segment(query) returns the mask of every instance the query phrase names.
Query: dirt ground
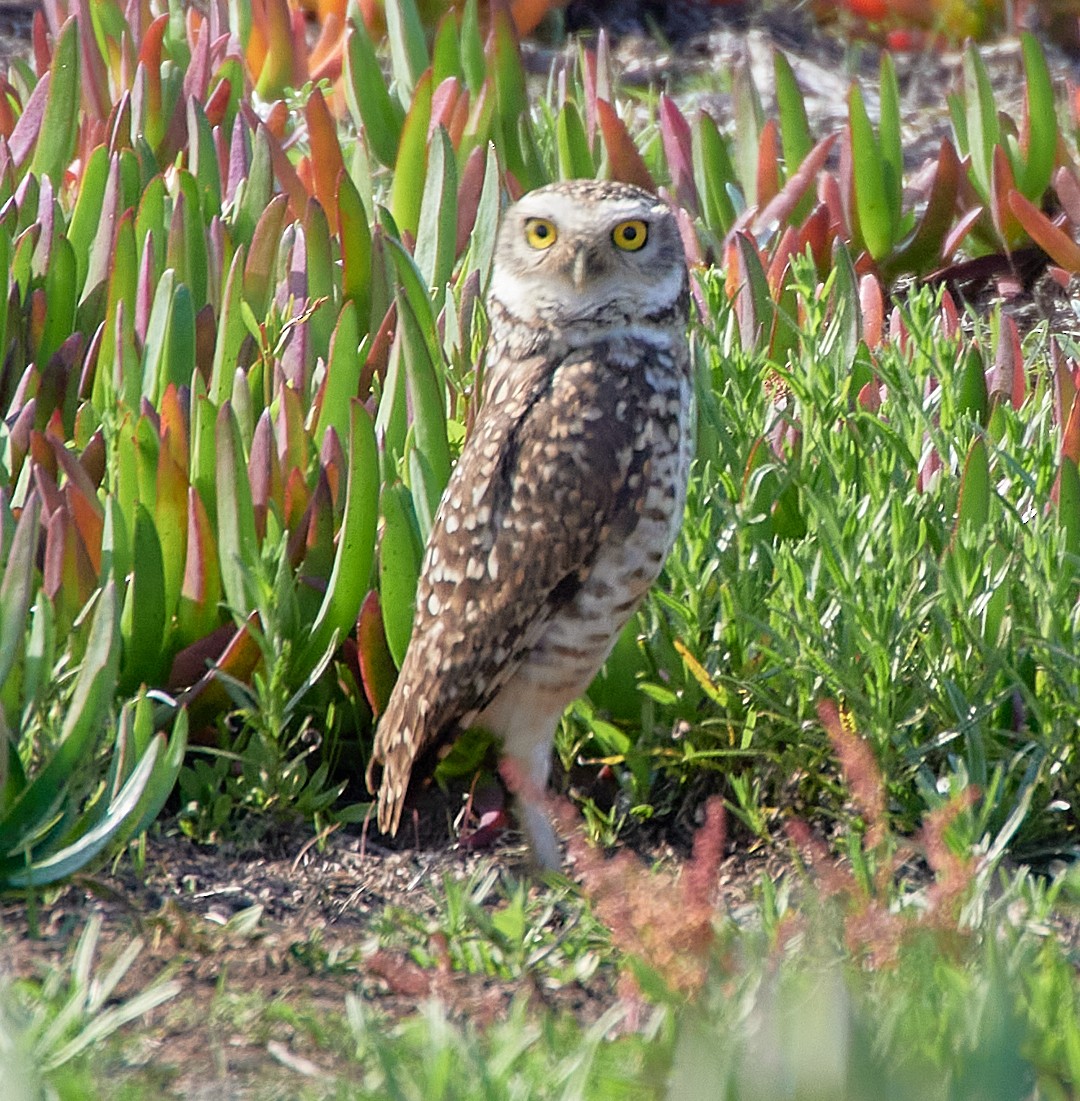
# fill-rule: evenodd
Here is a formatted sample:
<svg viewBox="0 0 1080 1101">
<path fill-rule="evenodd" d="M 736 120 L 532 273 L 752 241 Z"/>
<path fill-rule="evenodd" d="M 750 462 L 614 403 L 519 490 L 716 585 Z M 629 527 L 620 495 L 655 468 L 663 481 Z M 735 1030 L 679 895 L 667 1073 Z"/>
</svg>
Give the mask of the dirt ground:
<svg viewBox="0 0 1080 1101">
<path fill-rule="evenodd" d="M 143 867 L 137 870 L 128 854 L 114 869 L 80 877 L 38 898 L 32 911 L 18 898 L 0 903 L 0 980 L 39 979 L 69 963 L 75 943 L 93 913 L 103 921 L 97 960 L 108 962 L 137 936 L 145 945 L 115 996 L 122 1000 L 164 975 L 180 984 L 180 994 L 139 1023 L 136 1050 L 123 1053 L 126 1067 L 152 1063 L 169 1076 L 172 1095 L 193 1098 L 247 1097 L 270 1072 L 316 1077 L 333 1071 L 295 1053 L 305 1045 L 288 1029 L 268 1040 L 263 1029 L 244 1028 L 242 1010 L 232 1017 L 215 1009 L 226 994 L 241 997 L 250 1005 L 282 1004 L 309 1014 L 342 1014 L 347 991 L 393 1018 L 409 1013 L 434 994 L 456 1015 L 480 1024 L 503 1018 L 512 1000 L 524 996 L 541 1008 L 571 1013 L 584 1024 L 593 1022 L 617 1000 L 613 968 L 603 965 L 581 982 L 547 983 L 528 975 L 524 981 L 502 980 L 440 966 L 421 968 L 403 948 L 379 948 L 376 930 L 388 907 L 430 922 L 427 948 L 437 958 L 442 951 L 443 880 L 479 882 L 486 868 L 507 871 L 511 882 L 525 875 L 524 848 L 507 843 L 486 854 L 467 852 L 452 843 L 391 851 L 357 835 L 333 834 L 319 846 L 306 829 L 279 834 L 244 852 L 233 845 L 203 846 L 177 834 L 148 839 Z M 739 852 L 725 860 L 718 883 L 725 910 L 736 913 L 750 901 L 747 892 L 763 872 L 779 875 L 782 857 Z M 660 844 L 649 862 L 675 866 L 682 857 Z M 505 904 L 503 892 L 493 889 L 482 904 L 493 909 Z M 575 917 L 556 908 L 548 921 L 572 923 Z"/>
</svg>

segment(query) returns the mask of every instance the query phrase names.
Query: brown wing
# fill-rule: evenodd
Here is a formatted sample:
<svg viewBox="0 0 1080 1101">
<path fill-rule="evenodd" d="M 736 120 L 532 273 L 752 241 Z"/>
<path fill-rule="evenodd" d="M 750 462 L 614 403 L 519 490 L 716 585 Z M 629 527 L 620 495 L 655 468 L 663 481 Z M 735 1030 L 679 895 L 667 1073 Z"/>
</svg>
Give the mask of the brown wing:
<svg viewBox="0 0 1080 1101">
<path fill-rule="evenodd" d="M 378 728 L 367 782 L 372 791 L 374 765 L 383 764 L 378 820 L 381 831 L 396 832 L 413 763 L 422 753 L 473 721 L 536 643 L 551 615 L 575 596 L 601 547 L 611 538 L 623 537 L 635 524 L 643 479 L 629 477 L 649 459 L 642 446 L 648 393 L 640 356 L 600 344 L 575 353 L 554 370 L 538 360 L 518 365 L 519 377 L 537 376 L 485 405 L 438 508 L 422 569 L 411 641 L 396 685 Z"/>
</svg>

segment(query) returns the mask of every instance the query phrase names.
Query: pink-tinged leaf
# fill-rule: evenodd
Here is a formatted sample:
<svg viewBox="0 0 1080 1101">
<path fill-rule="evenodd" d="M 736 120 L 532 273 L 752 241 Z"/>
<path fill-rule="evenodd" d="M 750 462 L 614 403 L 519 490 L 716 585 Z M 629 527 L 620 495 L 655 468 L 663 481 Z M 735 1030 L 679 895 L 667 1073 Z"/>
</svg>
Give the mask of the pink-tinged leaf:
<svg viewBox="0 0 1080 1101">
<path fill-rule="evenodd" d="M 91 570 L 95 578 L 100 576 L 101 568 L 102 537 L 104 526 L 104 514 L 96 493 L 91 487 L 89 492 L 75 481 L 69 480 L 64 487 L 64 493 L 70 514 L 73 520 L 88 558 Z"/>
<path fill-rule="evenodd" d="M 299 538 L 302 551 L 308 523 L 307 516 L 311 500 L 311 492 L 308 487 L 306 478 L 303 472 L 294 468 L 285 479 L 283 494 L 283 526 Z M 303 557 L 299 551 L 294 564 L 298 566 Z"/>
<path fill-rule="evenodd" d="M 319 36 L 312 48 L 308 61 L 312 81 L 317 82 L 325 80 L 333 84 L 341 77 L 344 65 L 345 37 L 347 25 L 343 17 L 344 11 L 329 10 L 323 5 L 321 18 L 322 22 Z"/>
<path fill-rule="evenodd" d="M 31 274 L 34 279 L 43 279 L 48 271 L 53 251 L 55 220 L 54 191 L 51 178 L 45 175 L 41 180 L 38 198 L 36 223 L 40 228 L 39 236 L 31 258 Z"/>
<path fill-rule="evenodd" d="M 286 153 L 280 140 L 271 133 L 268 128 L 264 128 L 274 175 L 288 199 L 288 210 L 290 218 L 296 222 L 304 216 L 310 195 L 308 188 Z M 319 186 L 318 177 L 313 174 L 312 181 L 315 188 Z"/>
<path fill-rule="evenodd" d="M 999 145 L 994 147 L 989 204 L 991 217 L 995 228 L 1003 244 L 1008 250 L 1020 239 L 1022 232 L 1020 224 L 1009 202 L 1009 196 L 1017 191 L 1016 184 L 1010 163 L 1004 149 Z"/>
<path fill-rule="evenodd" d="M 20 100 L 12 85 L 0 76 L 0 137 L 9 138 L 15 128 L 17 117 L 13 105 Z"/>
<path fill-rule="evenodd" d="M 40 9 L 34 9 L 31 30 L 31 40 L 33 52 L 35 72 L 39 79 L 43 79 L 47 73 L 51 60 L 51 51 L 49 45 L 47 28 L 43 14 Z M 57 18 L 54 22 L 54 34 L 63 19 Z"/>
<path fill-rule="evenodd" d="M 879 379 L 873 378 L 862 386 L 857 397 L 858 406 L 869 413 L 876 413 L 880 410 L 882 403 L 881 385 Z"/>
<path fill-rule="evenodd" d="M 371 343 L 360 377 L 357 396 L 363 401 L 367 401 L 371 394 L 372 383 L 377 378 L 381 385 L 385 380 L 396 329 L 396 302 L 390 304 Z"/>
<path fill-rule="evenodd" d="M 1052 495 L 1057 505 L 1059 518 L 1064 534 L 1064 546 L 1067 553 L 1074 556 L 1080 555 L 1080 472 L 1075 461 L 1067 458 L 1062 460 Z"/>
<path fill-rule="evenodd" d="M 785 278 L 789 270 L 792 257 L 796 253 L 797 241 L 797 233 L 790 225 L 785 230 L 775 249 L 766 274 L 769 290 L 773 299 L 779 299 L 784 287 Z"/>
<path fill-rule="evenodd" d="M 164 574 L 164 591 L 166 622 L 176 613 L 182 585 L 188 527 L 187 505 L 189 488 L 186 467 L 186 454 L 182 463 L 175 458 L 175 443 L 170 439 L 172 432 L 165 428 L 158 457 L 154 511 L 154 522 L 161 548 Z"/>
<path fill-rule="evenodd" d="M 371 590 L 362 602 L 357 624 L 357 646 L 363 690 L 374 715 L 378 717 L 384 711 L 397 677 L 397 672 L 387 642 L 377 593 Z"/>
<path fill-rule="evenodd" d="M 172 691 L 189 688 L 205 676 L 211 666 L 219 659 L 226 647 L 238 632 L 232 623 L 218 625 L 203 633 L 179 651 L 174 659 L 166 684 Z M 207 739 L 196 739 L 196 744 L 207 744 Z"/>
<path fill-rule="evenodd" d="M 150 143 L 153 148 L 165 132 L 165 123 L 162 114 L 162 88 L 161 83 L 162 47 L 169 20 L 168 14 L 161 14 L 150 23 L 141 41 L 138 56 L 139 67 L 145 77 L 144 98 L 142 105 L 142 124 L 148 135 L 154 138 Z"/>
<path fill-rule="evenodd" d="M 828 172 L 822 174 L 818 179 L 817 194 L 819 203 L 825 206 L 828 215 L 830 235 L 835 237 L 845 233 L 845 224 L 844 201 L 839 180 L 836 174 Z"/>
<path fill-rule="evenodd" d="M 1009 315 L 1002 315 L 1001 326 L 995 357 L 995 362 L 989 373 L 988 382 L 988 391 L 991 397 L 995 395 L 1006 398 L 1010 401 L 1014 409 L 1019 409 L 1023 401 L 1026 388 L 1026 382 L 1021 344 L 1015 321 Z"/>
<path fill-rule="evenodd" d="M 272 503 L 280 516 L 284 506 L 284 488 L 281 469 L 277 453 L 270 413 L 268 407 L 261 414 L 254 430 L 248 462 L 248 473 L 251 484 L 257 536 L 261 544 L 266 532 L 267 513 Z"/>
<path fill-rule="evenodd" d="M 1068 420 L 1063 429 L 1060 454 L 1063 459 L 1068 459 L 1080 465 L 1080 397 L 1074 395 Z"/>
<path fill-rule="evenodd" d="M 759 139 L 756 180 L 757 207 L 767 206 L 779 193 L 781 184 L 780 161 L 781 157 L 781 145 L 778 125 L 776 119 L 769 119 L 762 128 Z"/>
<path fill-rule="evenodd" d="M 306 584 L 318 594 L 318 600 L 312 612 L 316 611 L 326 591 L 333 566 L 335 550 L 334 539 L 334 512 L 332 500 L 333 495 L 325 471 L 321 469 L 305 517 L 305 523 L 298 529 L 303 536 L 303 557 L 300 571 Z"/>
<path fill-rule="evenodd" d="M 294 303 L 303 303 L 309 298 L 307 273 L 308 266 L 306 232 L 301 224 L 294 224 L 287 227 L 286 234 L 292 234 L 292 244 L 288 256 L 285 277 L 279 281 L 275 298 L 275 304 L 286 317 L 290 315 L 290 300 Z M 293 325 L 293 329 L 306 327 L 306 321 L 300 320 Z"/>
<path fill-rule="evenodd" d="M 659 104 L 659 125 L 666 159 L 671 177 L 671 185 L 678 204 L 687 207 L 694 214 L 699 213 L 699 202 L 693 171 L 691 128 L 676 104 L 666 93 L 661 93 Z"/>
<path fill-rule="evenodd" d="M 598 97 L 597 84 L 597 60 L 595 51 L 590 48 L 584 48 L 582 52 L 582 79 L 583 85 L 586 129 L 590 144 L 594 140 L 598 123 L 596 105 Z"/>
<path fill-rule="evenodd" d="M 223 122 L 232 97 L 232 82 L 226 78 L 222 78 L 217 84 L 204 105 L 204 112 L 211 127 L 215 129 L 219 128 Z M 226 158 L 222 157 L 220 162 L 224 165 Z"/>
<path fill-rule="evenodd" d="M 63 496 L 58 487 L 58 472 L 55 454 L 50 449 L 50 443 L 46 435 L 35 430 L 31 435 L 30 452 L 32 463 L 31 471 L 34 484 L 42 503 L 44 517 L 47 518 L 57 511 L 65 507 Z"/>
<path fill-rule="evenodd" d="M 79 36 L 80 44 L 83 103 L 95 113 L 91 116 L 98 119 L 105 119 L 110 113 L 111 102 L 108 75 L 104 59 L 101 54 L 96 36 L 90 30 L 93 26 L 91 11 L 91 0 L 78 0 L 78 17 L 81 28 L 86 28 Z"/>
<path fill-rule="evenodd" d="M 1080 272 L 1080 246 L 1058 225 L 1053 222 L 1018 191 L 1014 190 L 1007 195 L 1008 205 L 1025 232 L 1061 267 L 1072 273 Z"/>
<path fill-rule="evenodd" d="M 455 248 L 455 255 L 460 257 L 466 248 L 474 228 L 482 190 L 487 161 L 487 150 L 481 146 L 476 146 L 468 155 L 458 188 L 457 221 Z"/>
<path fill-rule="evenodd" d="M 101 572 L 101 533 L 105 524 L 105 513 L 98 498 L 97 489 L 73 452 L 64 444 L 64 440 L 46 436 L 47 443 L 52 447 L 58 469 L 65 471 L 64 496 L 90 559 L 95 575 Z"/>
<path fill-rule="evenodd" d="M 931 491 L 938 481 L 943 469 L 943 462 L 938 452 L 932 446 L 919 466 L 916 483 L 917 491 L 922 493 Z"/>
<path fill-rule="evenodd" d="M 953 257 L 958 251 L 962 242 L 969 232 L 984 214 L 984 208 L 977 206 L 970 209 L 959 218 L 945 239 L 941 252 L 943 258 Z"/>
<path fill-rule="evenodd" d="M 839 220 L 843 230 L 841 235 L 850 243 L 850 250 L 854 256 L 866 248 L 859 221 L 858 204 L 856 198 L 856 175 L 852 139 L 850 126 L 846 126 L 841 130 L 840 141 L 837 197 L 839 201 Z"/>
<path fill-rule="evenodd" d="M 208 24 L 203 20 L 198 30 L 194 46 L 191 51 L 190 61 L 184 74 L 183 85 L 183 100 L 194 99 L 200 103 L 205 99 L 209 84 L 211 70 L 210 31 Z"/>
<path fill-rule="evenodd" d="M 134 331 L 141 347 L 146 345 L 149 322 L 155 298 L 156 289 L 159 279 L 155 257 L 154 237 L 151 235 L 146 238 L 139 266 L 136 288 L 134 324 Z"/>
<path fill-rule="evenodd" d="M 942 327 L 944 335 L 951 339 L 956 338 L 961 332 L 959 312 L 952 295 L 947 289 L 942 292 L 941 307 Z"/>
<path fill-rule="evenodd" d="M 259 218 L 244 268 L 243 281 L 243 294 L 256 318 L 261 320 L 266 314 L 285 222 L 287 203 L 285 196 L 279 194 L 272 199 Z"/>
<path fill-rule="evenodd" d="M 310 348 L 310 330 L 307 320 L 299 322 L 291 327 L 280 351 L 278 369 L 287 386 L 304 393 L 309 391 L 309 367 L 311 363 Z"/>
<path fill-rule="evenodd" d="M 339 175 L 346 170 L 337 134 L 336 124 L 320 91 L 316 89 L 311 94 L 305 107 L 305 116 L 308 124 L 315 189 L 314 194 L 325 210 L 332 232 L 337 233 L 339 224 L 337 195 Z M 302 216 L 304 208 L 300 208 L 297 217 Z"/>
<path fill-rule="evenodd" d="M 344 505 L 345 480 L 347 467 L 347 459 L 338 434 L 333 428 L 329 428 L 324 436 L 320 451 L 319 461 L 326 478 L 335 511 L 339 511 Z"/>
<path fill-rule="evenodd" d="M 1054 380 L 1054 420 L 1059 425 L 1064 425 L 1072 409 L 1077 390 L 1077 379 L 1066 360 L 1057 339 L 1051 338 L 1050 343 L 1051 360 Z"/>
<path fill-rule="evenodd" d="M 18 120 L 7 141 L 11 161 L 16 170 L 21 169 L 33 151 L 38 138 L 48 98 L 51 75 L 47 71 L 34 87 Z"/>
<path fill-rule="evenodd" d="M 432 94 L 431 108 L 428 126 L 428 134 L 429 142 L 440 125 L 449 133 L 457 104 L 463 90 L 455 76 L 447 76 L 435 88 Z"/>
<path fill-rule="evenodd" d="M 836 140 L 836 134 L 830 134 L 813 148 L 781 189 L 757 214 L 754 223 L 756 230 L 770 227 L 773 223 L 782 224 L 787 221 L 818 178 Z"/>
<path fill-rule="evenodd" d="M 1055 282 L 1062 291 L 1068 291 L 1071 280 L 1071 273 L 1059 266 L 1051 263 L 1047 266 L 1046 271 L 1047 276 Z"/>
<path fill-rule="evenodd" d="M 884 332 L 884 299 L 880 280 L 874 275 L 868 274 L 861 277 L 859 281 L 859 297 L 863 327 L 863 337 L 869 347 L 877 347 L 882 343 Z"/>
<path fill-rule="evenodd" d="M 688 265 L 692 267 L 704 265 L 704 255 L 691 214 L 684 207 L 674 206 L 676 220 Z"/>
<path fill-rule="evenodd" d="M 284 504 L 282 508 L 282 526 L 300 538 L 303 545 L 303 534 L 307 529 L 307 511 L 312 501 L 312 492 L 308 488 L 304 471 L 293 468 L 285 478 L 285 487 L 283 493 Z M 303 555 L 297 554 L 294 565 L 301 563 Z"/>
<path fill-rule="evenodd" d="M 310 464 L 312 443 L 304 425 L 305 412 L 301 395 L 290 388 L 283 388 L 279 393 L 279 406 L 276 430 L 278 449 L 282 471 L 291 473 L 295 469 L 306 472 Z"/>
<path fill-rule="evenodd" d="M 475 851 L 491 848 L 499 841 L 509 827 L 511 822 L 506 802 L 506 795 L 500 785 L 492 783 L 484 787 L 485 798 L 501 800 L 500 805 L 477 807 L 475 799 L 470 809 L 470 819 L 475 820 L 475 826 L 471 821 L 463 828 L 458 840 L 460 847 L 469 851 Z"/>
<path fill-rule="evenodd" d="M 461 152 L 463 140 L 471 115 L 471 97 L 468 90 L 464 89 L 458 97 L 446 128 L 450 138 L 452 146 L 456 152 Z"/>
<path fill-rule="evenodd" d="M 31 399 L 22 405 L 10 429 L 10 451 L 11 483 L 16 484 L 21 473 L 25 459 L 30 450 L 32 433 L 36 415 L 36 399 Z"/>
<path fill-rule="evenodd" d="M 169 677 L 169 686 L 174 690 L 185 685 L 193 685 L 179 695 L 179 702 L 187 708 L 192 731 L 202 733 L 204 743 L 216 741 L 216 731 L 204 732 L 204 728 L 220 715 L 234 707 L 232 698 L 219 676 L 219 672 L 241 683 L 248 683 L 262 660 L 262 653 L 254 634 L 258 621 L 258 612 L 251 612 L 243 626 L 237 630 L 230 624 L 179 653 L 174 661 Z M 208 661 L 213 665 L 193 684 L 188 678 L 199 668 L 206 669 Z M 226 642 L 224 650 L 220 649 L 223 638 Z"/>
<path fill-rule="evenodd" d="M 42 577 L 42 589 L 53 603 L 66 628 L 79 610 L 84 606 L 96 587 L 97 577 L 77 528 L 65 506 L 52 513 L 47 522 Z"/>
<path fill-rule="evenodd" d="M 917 224 L 898 246 L 894 258 L 886 265 L 891 272 L 905 270 L 920 273 L 940 262 L 943 257 L 952 257 L 946 246 L 956 209 L 961 177 L 961 166 L 951 142 L 943 138 L 940 148 L 935 173 L 924 210 Z"/>
<path fill-rule="evenodd" d="M 299 39 L 295 33 L 289 7 L 286 0 L 263 0 L 252 12 L 262 11 L 261 27 L 266 49 L 265 57 L 258 69 L 256 90 L 265 101 L 279 96 L 288 85 L 301 88 L 308 80 L 306 61 L 308 55 L 301 22 Z"/>
<path fill-rule="evenodd" d="M 103 430 L 98 429 L 90 437 L 78 460 L 92 487 L 96 490 L 102 484 L 106 468 L 107 452 Z"/>
<path fill-rule="evenodd" d="M 1080 181 L 1074 168 L 1062 166 L 1055 171 L 1053 178 L 1053 187 L 1062 208 L 1065 212 L 1073 226 L 1080 226 Z"/>
<path fill-rule="evenodd" d="M 652 193 L 656 193 L 656 185 L 647 167 L 625 125 L 616 113 L 614 107 L 604 99 L 598 99 L 596 106 L 603 143 L 607 151 L 611 179 L 638 186 Z"/>
<path fill-rule="evenodd" d="M 229 202 L 234 201 L 236 190 L 241 181 L 247 178 L 251 160 L 251 133 L 242 114 L 238 112 L 234 120 L 229 148 L 228 171 L 224 181 L 224 199 Z"/>
<path fill-rule="evenodd" d="M 910 341 L 910 333 L 898 306 L 894 306 L 890 315 L 889 332 L 889 339 L 896 342 L 902 351 L 906 352 Z"/>
<path fill-rule="evenodd" d="M 740 233 L 735 239 L 738 257 L 736 311 L 742 347 L 748 351 L 757 347 L 767 324 L 771 332 L 774 312 L 774 304 L 765 274 L 763 256 L 749 235 Z"/>
<path fill-rule="evenodd" d="M 106 125 L 108 136 L 107 145 L 110 155 L 132 147 L 131 120 L 131 93 L 126 88 L 112 110 Z"/>
<path fill-rule="evenodd" d="M 831 268 L 832 250 L 834 235 L 832 231 L 832 222 L 827 205 L 819 202 L 811 212 L 799 229 L 797 251 L 802 255 L 809 248 L 819 278 L 824 278 Z"/>
</svg>

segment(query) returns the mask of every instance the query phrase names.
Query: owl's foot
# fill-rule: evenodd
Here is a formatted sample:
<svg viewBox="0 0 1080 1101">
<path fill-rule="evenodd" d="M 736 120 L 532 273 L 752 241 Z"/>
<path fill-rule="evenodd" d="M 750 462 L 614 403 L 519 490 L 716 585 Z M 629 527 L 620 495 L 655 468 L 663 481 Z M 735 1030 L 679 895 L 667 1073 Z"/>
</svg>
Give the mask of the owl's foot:
<svg viewBox="0 0 1080 1101">
<path fill-rule="evenodd" d="M 528 764 L 508 755 L 499 763 L 499 772 L 514 798 L 514 808 L 518 823 L 524 834 L 529 848 L 530 862 L 536 871 L 561 871 L 563 867 L 561 846 L 548 812 L 549 801 L 544 788 L 530 776 Z"/>
</svg>

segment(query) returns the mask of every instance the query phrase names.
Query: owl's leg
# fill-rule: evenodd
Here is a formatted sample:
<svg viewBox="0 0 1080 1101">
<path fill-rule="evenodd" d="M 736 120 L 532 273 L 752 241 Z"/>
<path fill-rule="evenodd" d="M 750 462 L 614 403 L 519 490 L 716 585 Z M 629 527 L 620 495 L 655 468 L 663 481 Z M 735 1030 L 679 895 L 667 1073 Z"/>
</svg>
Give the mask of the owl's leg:
<svg viewBox="0 0 1080 1101">
<path fill-rule="evenodd" d="M 516 816 L 528 842 L 533 863 L 543 870 L 561 870 L 562 864 L 559 842 L 547 812 L 547 790 L 555 730 L 567 702 L 548 688 L 530 683 L 526 678 L 519 676 L 510 681 L 477 720 L 477 724 L 503 739 L 500 773 L 514 797 Z"/>
<path fill-rule="evenodd" d="M 547 811 L 546 790 L 551 768 L 552 741 L 533 744 L 522 757 L 508 750 L 500 766 L 500 771 L 514 797 L 514 808 L 519 825 L 526 837 L 532 862 L 540 870 L 560 871 L 563 865 L 559 842 Z"/>
</svg>

